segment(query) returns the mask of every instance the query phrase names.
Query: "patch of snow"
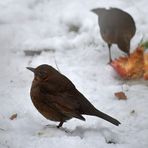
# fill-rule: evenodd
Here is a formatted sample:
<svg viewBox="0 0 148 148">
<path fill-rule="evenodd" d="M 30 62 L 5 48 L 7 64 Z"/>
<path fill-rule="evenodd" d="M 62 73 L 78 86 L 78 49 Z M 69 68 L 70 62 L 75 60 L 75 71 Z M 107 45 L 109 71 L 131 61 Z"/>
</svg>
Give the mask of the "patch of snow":
<svg viewBox="0 0 148 148">
<path fill-rule="evenodd" d="M 106 148 L 110 147 L 127 148 L 147 148 L 148 146 L 148 100 L 147 102 L 148 94 L 147 92 L 148 86 L 147 82 L 140 81 L 130 82 L 126 82 L 118 78 L 113 69 L 107 64 L 108 60 L 108 51 L 107 46 L 100 36 L 97 18 L 90 10 L 97 7 L 118 7 L 130 13 L 135 20 L 137 29 L 136 35 L 132 40 L 132 50 L 136 46 L 143 35 L 145 41 L 148 39 L 147 30 L 148 26 L 147 11 L 147 0 L 135 1 L 126 1 L 116 0 L 112 1 L 104 0 L 74 0 L 20 0 L 6 0 L 0 2 L 0 65 L 1 69 L 0 76 L 1 83 L 0 90 L 0 148 L 47 148 L 51 147 L 58 148 L 62 147 L 67 148 L 83 148 L 81 147 L 90 148 Z M 51 65 L 56 68 L 55 59 L 61 72 L 68 77 L 85 96 L 100 110 L 118 119 L 122 123 L 118 128 L 109 123 L 101 119 L 94 117 L 85 116 L 86 122 L 73 119 L 64 124 L 62 129 L 57 129 L 56 126 L 58 123 L 46 120 L 43 116 L 38 113 L 31 101 L 29 93 L 33 76 L 25 67 L 30 66 L 36 67 L 41 64 L 46 63 Z M 118 91 L 124 91 L 128 98 L 126 101 L 120 101 L 115 98 L 114 93 Z M 39 55 L 33 56 L 25 56 L 24 50 L 32 50 L 39 51 L 43 49 L 47 49 Z M 112 48 L 112 54 L 114 58 L 124 54 L 114 45 Z M 9 117 L 16 112 L 18 116 L 16 119 L 10 121 Z"/>
</svg>

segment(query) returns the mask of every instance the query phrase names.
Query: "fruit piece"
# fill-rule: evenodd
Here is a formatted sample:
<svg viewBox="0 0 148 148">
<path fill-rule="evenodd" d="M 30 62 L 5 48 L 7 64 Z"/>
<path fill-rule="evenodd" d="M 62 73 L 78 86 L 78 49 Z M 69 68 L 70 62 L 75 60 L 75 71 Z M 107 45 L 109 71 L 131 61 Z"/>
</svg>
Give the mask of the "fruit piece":
<svg viewBox="0 0 148 148">
<path fill-rule="evenodd" d="M 17 114 L 15 114 L 11 115 L 12 116 L 8 119 L 13 120 L 17 118 Z"/>
<path fill-rule="evenodd" d="M 125 56 L 127 57 L 119 57 L 119 58 L 114 60 L 111 64 L 112 66 L 119 75 L 124 79 L 137 79 L 142 77 L 143 76 L 144 58 L 144 51 L 142 47 L 138 47 L 129 57 Z"/>
<path fill-rule="evenodd" d="M 114 95 L 120 100 L 127 100 L 127 97 L 124 92 L 120 91 L 122 92 L 116 92 Z"/>
<path fill-rule="evenodd" d="M 148 80 L 148 53 L 144 54 L 144 79 L 147 80 Z"/>
</svg>

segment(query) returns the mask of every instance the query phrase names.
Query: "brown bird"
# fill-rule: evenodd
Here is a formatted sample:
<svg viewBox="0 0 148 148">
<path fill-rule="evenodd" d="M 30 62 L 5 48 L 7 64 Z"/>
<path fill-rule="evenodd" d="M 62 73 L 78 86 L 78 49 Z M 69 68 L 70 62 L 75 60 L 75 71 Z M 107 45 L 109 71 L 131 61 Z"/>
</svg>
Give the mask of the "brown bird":
<svg viewBox="0 0 148 148">
<path fill-rule="evenodd" d="M 85 119 L 82 115 L 82 114 L 87 115 L 96 116 L 108 121 L 117 126 L 121 123 L 117 120 L 103 113 L 95 108 L 81 93 L 77 90 L 75 86 L 67 77 L 63 75 L 51 66 L 49 65 L 44 64 L 42 65 L 41 65 L 36 68 L 27 67 L 27 69 L 31 70 L 34 74 L 34 79 L 32 83 L 31 92 L 30 91 L 32 101 L 34 105 L 37 109 L 44 117 L 53 121 L 57 121 L 61 123 L 57 126 L 58 128 L 62 126 L 64 122 L 74 117 L 79 119 L 85 121 Z"/>
<path fill-rule="evenodd" d="M 109 63 L 113 62 L 112 61 L 111 54 L 111 45 L 113 44 L 117 44 L 118 48 L 129 55 L 130 55 L 130 42 L 133 36 L 135 35 L 136 29 L 135 23 L 131 15 L 124 11 L 116 8 L 104 9 L 106 8 L 97 8 L 90 11 L 94 12 L 98 17 L 98 23 L 100 27 L 100 32 L 103 39 L 108 45 L 109 51 Z"/>
</svg>

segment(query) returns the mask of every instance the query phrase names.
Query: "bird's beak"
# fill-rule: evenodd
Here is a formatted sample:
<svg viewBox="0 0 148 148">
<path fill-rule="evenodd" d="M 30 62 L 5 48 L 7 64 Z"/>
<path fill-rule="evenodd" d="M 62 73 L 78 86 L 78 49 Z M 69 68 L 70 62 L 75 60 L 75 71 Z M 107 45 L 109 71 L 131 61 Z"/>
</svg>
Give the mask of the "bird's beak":
<svg viewBox="0 0 148 148">
<path fill-rule="evenodd" d="M 106 10 L 105 8 L 95 8 L 90 11 L 92 12 L 99 16 L 100 14 L 104 14 Z"/>
<path fill-rule="evenodd" d="M 26 68 L 34 73 L 35 69 L 35 68 L 30 67 L 26 67 Z"/>
<path fill-rule="evenodd" d="M 90 11 L 94 13 L 97 14 L 97 10 L 96 9 L 93 9 Z"/>
</svg>

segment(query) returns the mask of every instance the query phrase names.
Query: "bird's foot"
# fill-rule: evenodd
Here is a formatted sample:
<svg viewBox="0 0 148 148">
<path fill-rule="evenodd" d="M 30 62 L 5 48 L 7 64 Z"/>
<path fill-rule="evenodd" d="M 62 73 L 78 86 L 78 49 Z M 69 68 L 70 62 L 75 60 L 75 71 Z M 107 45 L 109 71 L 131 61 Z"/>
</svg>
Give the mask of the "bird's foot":
<svg viewBox="0 0 148 148">
<path fill-rule="evenodd" d="M 59 126 L 55 126 L 59 129 L 61 126 L 57 125 Z"/>
<path fill-rule="evenodd" d="M 58 128 L 62 127 L 62 126 L 64 122 L 62 120 L 57 127 Z"/>
<path fill-rule="evenodd" d="M 112 61 L 113 61 L 111 57 L 110 56 L 109 61 L 107 64 L 111 65 Z"/>
<path fill-rule="evenodd" d="M 110 61 L 106 64 L 111 65 L 112 61 L 111 59 Z"/>
</svg>

